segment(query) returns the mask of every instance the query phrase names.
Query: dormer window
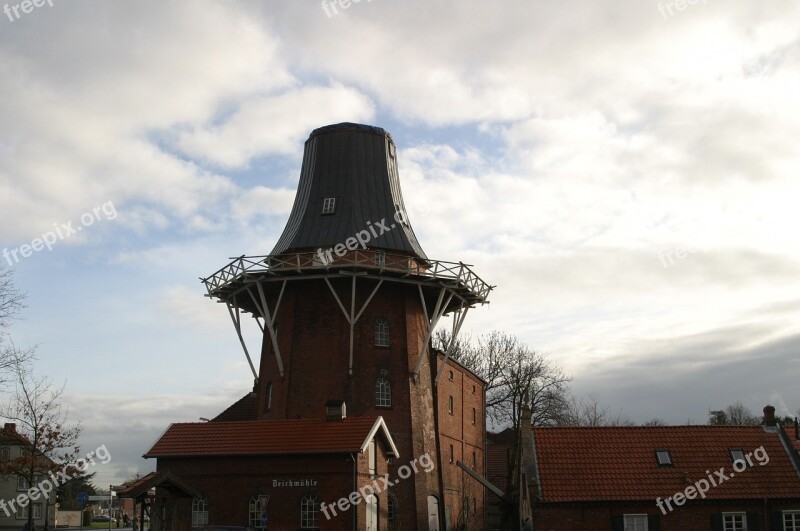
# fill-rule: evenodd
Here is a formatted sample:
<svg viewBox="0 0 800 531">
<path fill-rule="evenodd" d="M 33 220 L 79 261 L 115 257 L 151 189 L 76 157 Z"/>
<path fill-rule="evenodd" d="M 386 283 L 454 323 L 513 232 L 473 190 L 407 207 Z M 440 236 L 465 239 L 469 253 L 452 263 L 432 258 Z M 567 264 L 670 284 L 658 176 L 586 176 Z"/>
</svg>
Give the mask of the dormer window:
<svg viewBox="0 0 800 531">
<path fill-rule="evenodd" d="M 329 215 L 335 213 L 335 207 L 336 197 L 330 197 L 328 198 L 324 198 L 323 202 L 322 211 L 322 215 Z"/>
<path fill-rule="evenodd" d="M 733 464 L 734 463 L 738 461 L 743 461 L 743 463 L 745 459 L 744 455 L 744 451 L 741 449 L 736 448 L 728 449 L 731 456 Z"/>
<path fill-rule="evenodd" d="M 671 456 L 669 450 L 663 449 L 656 449 L 656 456 L 657 462 L 659 466 L 672 466 L 672 461 Z"/>
</svg>

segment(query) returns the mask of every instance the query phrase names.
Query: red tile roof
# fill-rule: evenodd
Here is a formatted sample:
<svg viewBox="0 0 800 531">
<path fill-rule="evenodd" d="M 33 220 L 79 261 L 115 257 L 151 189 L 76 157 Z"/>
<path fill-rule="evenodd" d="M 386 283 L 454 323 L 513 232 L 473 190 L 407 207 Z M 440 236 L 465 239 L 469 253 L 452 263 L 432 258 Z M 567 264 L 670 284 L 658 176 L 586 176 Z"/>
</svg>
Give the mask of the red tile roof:
<svg viewBox="0 0 800 531">
<path fill-rule="evenodd" d="M 390 446 L 390 452 L 397 456 L 397 450 L 382 417 L 349 417 L 341 420 L 329 421 L 322 419 L 272 420 L 223 422 L 183 423 L 172 424 L 143 457 L 148 458 L 236 455 L 279 455 L 302 454 L 343 453 L 363 451 L 370 439 L 380 432 Z"/>
<path fill-rule="evenodd" d="M 5 423 L 2 429 L 0 429 L 0 443 L 9 444 L 18 444 L 28 446 L 32 443 L 23 435 L 16 431 L 16 425 L 13 423 Z"/>
<path fill-rule="evenodd" d="M 800 480 L 777 433 L 765 431 L 761 426 L 668 426 L 660 427 L 534 427 L 537 462 L 542 498 L 545 502 L 631 500 L 645 500 L 671 496 L 711 474 L 716 479 L 715 471 L 724 468 L 725 474 L 736 474 L 707 491 L 707 499 L 726 499 L 797 498 L 800 494 Z M 733 472 L 729 448 L 740 448 L 746 454 L 763 446 L 770 461 L 762 467 L 753 457 L 754 465 L 738 473 Z M 670 450 L 673 466 L 658 466 L 655 455 L 656 448 Z"/>
<path fill-rule="evenodd" d="M 798 440 L 798 431 L 800 431 L 796 429 L 794 425 L 788 427 L 786 427 L 785 430 L 793 445 L 796 450 L 800 451 L 800 440 Z"/>
</svg>

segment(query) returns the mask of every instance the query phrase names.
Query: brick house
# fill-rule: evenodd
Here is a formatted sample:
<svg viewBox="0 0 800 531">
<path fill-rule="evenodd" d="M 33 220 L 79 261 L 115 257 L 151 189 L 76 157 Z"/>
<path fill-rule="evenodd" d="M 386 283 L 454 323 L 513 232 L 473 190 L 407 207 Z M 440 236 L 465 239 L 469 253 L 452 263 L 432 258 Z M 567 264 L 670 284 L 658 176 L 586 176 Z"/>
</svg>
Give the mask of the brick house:
<svg viewBox="0 0 800 531">
<path fill-rule="evenodd" d="M 319 528 L 348 530 L 369 520 L 368 511 L 381 511 L 380 520 L 391 520 L 395 517 L 389 490 L 379 478 L 386 476 L 388 459 L 397 457 L 397 449 L 382 418 L 329 418 L 325 419 L 183 423 L 171 425 L 144 457 L 158 459 L 158 470 L 149 484 L 139 486 L 140 490 L 150 486 L 163 487 L 164 479 L 187 495 L 170 497 L 164 492 L 156 505 L 152 516 L 163 520 L 156 527 L 166 529 L 185 529 L 207 525 L 243 525 L 260 528 L 265 520 L 271 529 Z M 423 460 L 414 465 L 419 470 L 432 467 L 433 463 Z M 406 481 L 414 470 L 410 467 L 402 473 Z M 352 492 L 361 493 L 353 499 Z"/>
<path fill-rule="evenodd" d="M 232 525 L 260 527 L 262 513 L 266 513 L 270 530 L 307 528 L 314 529 L 364 529 L 374 510 L 377 529 L 403 529 L 403 486 L 420 474 L 442 478 L 445 512 L 448 528 L 483 529 L 484 490 L 455 465 L 459 459 L 482 475 L 484 470 L 483 439 L 485 417 L 483 409 L 485 382 L 450 358 L 442 370 L 442 384 L 437 389 L 438 436 L 444 455 L 401 456 L 384 417 L 346 417 L 346 404 L 329 403 L 325 419 L 256 420 L 256 392 L 247 394 L 209 422 L 172 424 L 143 457 L 157 459 L 157 471 L 131 484 L 118 495 L 144 501 L 153 519 L 153 529 L 168 531 L 186 530 L 207 525 Z M 343 512 L 336 502 L 370 485 L 376 491 L 370 505 L 359 501 Z M 435 351 L 437 369 L 442 367 L 444 355 Z M 269 496 L 269 502 L 262 507 L 263 496 Z M 393 483 L 388 489 L 382 477 Z M 155 487 L 155 496 L 147 495 Z"/>
<path fill-rule="evenodd" d="M 765 426 L 755 426 L 563 427 L 533 427 L 536 465 L 536 501 L 534 509 L 534 528 L 538 531 L 800 531 L 800 468 L 790 437 L 769 418 L 775 409 L 765 408 Z"/>
</svg>

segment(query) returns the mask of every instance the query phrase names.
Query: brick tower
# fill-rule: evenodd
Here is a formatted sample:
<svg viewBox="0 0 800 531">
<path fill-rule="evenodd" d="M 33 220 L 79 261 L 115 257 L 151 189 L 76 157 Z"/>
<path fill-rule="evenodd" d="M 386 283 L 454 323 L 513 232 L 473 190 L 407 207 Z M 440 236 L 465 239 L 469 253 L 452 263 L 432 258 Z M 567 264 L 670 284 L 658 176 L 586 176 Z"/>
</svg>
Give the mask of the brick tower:
<svg viewBox="0 0 800 531">
<path fill-rule="evenodd" d="M 431 260 L 424 254 L 406 215 L 399 182 L 395 144 L 382 128 L 346 123 L 315 129 L 307 140 L 295 203 L 283 233 L 269 256 L 240 257 L 204 280 L 209 296 L 226 305 L 254 375 L 257 398 L 257 418 L 270 420 L 324 417 L 326 402 L 344 402 L 348 416 L 382 416 L 396 441 L 400 457 L 389 465 L 390 476 L 395 476 L 398 467 L 427 452 L 440 466 L 436 388 L 441 367 L 429 347 L 432 332 L 442 316 L 453 313 L 453 336 L 457 335 L 469 308 L 486 302 L 490 289 L 466 264 Z M 391 488 L 400 509 L 398 516 L 404 529 L 428 529 L 431 518 L 444 523 L 438 509 L 444 494 L 441 465 L 435 473 L 419 473 Z M 250 314 L 264 335 L 257 371 L 242 335 L 242 314 Z"/>
</svg>

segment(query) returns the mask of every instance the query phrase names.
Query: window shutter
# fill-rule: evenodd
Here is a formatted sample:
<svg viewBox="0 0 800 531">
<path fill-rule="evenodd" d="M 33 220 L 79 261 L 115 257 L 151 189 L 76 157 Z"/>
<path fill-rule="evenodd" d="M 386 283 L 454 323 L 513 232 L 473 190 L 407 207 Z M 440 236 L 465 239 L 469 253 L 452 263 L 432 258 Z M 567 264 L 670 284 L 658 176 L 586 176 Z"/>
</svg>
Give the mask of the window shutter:
<svg viewBox="0 0 800 531">
<path fill-rule="evenodd" d="M 759 512 L 746 512 L 747 526 L 747 531 L 759 531 L 760 527 L 760 522 L 761 520 Z M 777 529 L 782 529 L 781 527 Z"/>
<path fill-rule="evenodd" d="M 723 531 L 723 522 L 721 513 L 712 513 L 711 518 L 711 531 Z"/>
<path fill-rule="evenodd" d="M 622 516 L 612 516 L 612 531 L 624 531 L 624 517 Z"/>
<path fill-rule="evenodd" d="M 660 531 L 660 519 L 659 515 L 648 515 L 647 519 L 648 521 L 648 531 Z"/>
<path fill-rule="evenodd" d="M 783 514 L 781 510 L 776 510 L 772 512 L 772 524 L 771 529 L 775 531 L 783 531 L 784 527 L 783 528 L 784 523 Z"/>
</svg>

